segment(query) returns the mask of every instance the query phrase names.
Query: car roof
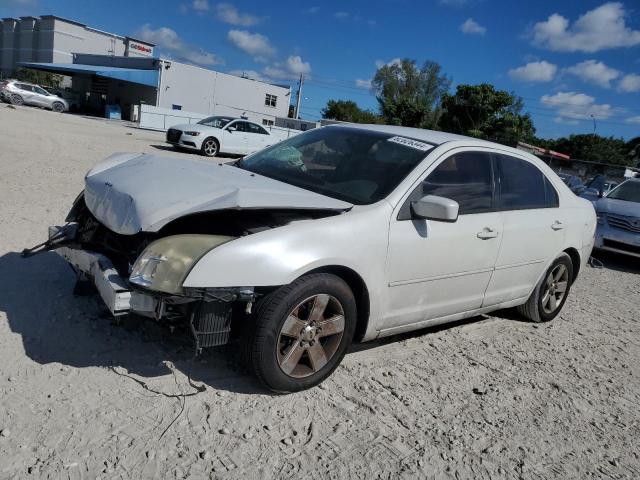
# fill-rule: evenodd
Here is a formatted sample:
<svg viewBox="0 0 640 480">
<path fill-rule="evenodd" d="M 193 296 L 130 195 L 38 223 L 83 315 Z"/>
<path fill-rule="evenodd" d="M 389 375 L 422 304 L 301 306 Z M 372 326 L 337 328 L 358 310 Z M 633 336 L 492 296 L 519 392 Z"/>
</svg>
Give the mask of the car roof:
<svg viewBox="0 0 640 480">
<path fill-rule="evenodd" d="M 375 131 L 395 135 L 408 137 L 436 145 L 440 145 L 447 142 L 459 140 L 471 140 L 475 142 L 479 142 L 494 145 L 499 145 L 485 140 L 445 132 L 409 127 L 388 125 L 370 124 L 339 123 L 327 126 L 326 128 L 337 127 L 344 127 L 357 129 Z"/>
</svg>

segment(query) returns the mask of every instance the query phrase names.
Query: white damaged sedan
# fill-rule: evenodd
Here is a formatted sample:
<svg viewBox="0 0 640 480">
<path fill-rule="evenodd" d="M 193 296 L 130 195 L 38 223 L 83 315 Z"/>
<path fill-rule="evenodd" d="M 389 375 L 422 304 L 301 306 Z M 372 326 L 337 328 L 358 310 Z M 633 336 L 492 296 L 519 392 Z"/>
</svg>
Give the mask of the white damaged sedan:
<svg viewBox="0 0 640 480">
<path fill-rule="evenodd" d="M 171 323 L 181 322 L 189 326 L 198 350 L 238 340 L 246 354 L 249 365 L 266 386 L 277 392 L 299 391 L 321 383 L 338 366 L 350 344 L 457 320 L 513 306 L 533 322 L 549 321 L 558 315 L 580 270 L 585 266 L 593 246 L 596 217 L 591 203 L 574 195 L 545 164 L 530 154 L 500 145 L 435 131 L 375 125 L 338 125 L 312 130 L 274 145 L 233 164 L 215 164 L 142 154 L 114 154 L 86 175 L 85 189 L 73 206 L 64 227 L 51 227 L 45 249 L 55 249 L 77 270 L 80 281 L 92 281 L 113 315 L 132 313 Z"/>
</svg>

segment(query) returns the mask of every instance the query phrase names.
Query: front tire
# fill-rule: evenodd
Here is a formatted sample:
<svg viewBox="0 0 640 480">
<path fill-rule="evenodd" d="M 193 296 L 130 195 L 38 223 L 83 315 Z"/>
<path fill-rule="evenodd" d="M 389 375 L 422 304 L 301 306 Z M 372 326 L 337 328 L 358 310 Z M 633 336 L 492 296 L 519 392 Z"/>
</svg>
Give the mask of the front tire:
<svg viewBox="0 0 640 480">
<path fill-rule="evenodd" d="M 267 388 L 279 393 L 300 391 L 316 386 L 326 379 L 339 365 L 352 341 L 356 327 L 357 309 L 352 291 L 343 279 L 331 274 L 320 273 L 303 276 L 292 283 L 271 292 L 257 303 L 255 313 L 255 324 L 245 337 L 247 360 L 250 368 Z"/>
<path fill-rule="evenodd" d="M 219 144 L 216 139 L 212 137 L 207 137 L 203 142 L 201 148 L 201 152 L 204 156 L 211 157 L 216 157 L 219 152 Z"/>
<path fill-rule="evenodd" d="M 538 323 L 552 321 L 560 312 L 568 296 L 573 279 L 573 265 L 571 259 L 568 254 L 564 253 L 556 259 L 545 273 L 539 282 L 526 303 L 517 307 L 518 312 L 529 320 Z"/>
<path fill-rule="evenodd" d="M 52 111 L 56 113 L 60 113 L 64 112 L 65 108 L 63 104 L 60 102 L 54 102 L 52 106 Z"/>
</svg>

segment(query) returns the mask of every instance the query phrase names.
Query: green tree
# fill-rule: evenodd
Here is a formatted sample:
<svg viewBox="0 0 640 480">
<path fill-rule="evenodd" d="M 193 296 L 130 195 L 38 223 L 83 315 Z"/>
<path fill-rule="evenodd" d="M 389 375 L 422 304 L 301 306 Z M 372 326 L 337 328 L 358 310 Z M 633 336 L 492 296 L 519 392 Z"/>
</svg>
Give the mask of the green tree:
<svg viewBox="0 0 640 480">
<path fill-rule="evenodd" d="M 640 168 L 640 137 L 636 137 L 627 142 L 626 148 L 628 151 L 627 156 L 628 164 Z"/>
<path fill-rule="evenodd" d="M 441 66 L 437 63 L 429 61 L 425 62 L 422 68 L 417 68 L 415 60 L 404 59 L 399 62 L 385 65 L 378 69 L 372 81 L 372 90 L 378 101 L 382 118 L 388 124 L 422 128 L 436 128 L 441 112 L 440 102 L 442 97 L 448 90 L 452 80 L 441 72 Z"/>
<path fill-rule="evenodd" d="M 27 68 L 20 68 L 16 70 L 16 79 L 46 87 L 58 87 L 63 80 L 63 76 L 48 72 Z"/>
<path fill-rule="evenodd" d="M 507 144 L 514 145 L 519 141 L 529 141 L 534 138 L 535 130 L 530 114 L 522 114 L 523 104 L 522 99 L 514 94 L 506 91 L 496 90 L 494 86 L 489 84 L 471 85 L 458 85 L 454 95 L 444 94 L 442 101 L 443 112 L 440 121 L 440 128 L 445 131 L 492 140 Z"/>
<path fill-rule="evenodd" d="M 570 155 L 572 159 L 584 160 L 610 164 L 627 165 L 632 165 L 633 160 L 629 153 L 629 145 L 623 139 L 590 134 L 580 134 L 559 138 L 548 142 L 548 148 Z"/>
<path fill-rule="evenodd" d="M 368 110 L 361 109 L 354 101 L 346 100 L 329 100 L 326 106 L 321 112 L 323 118 L 355 123 L 380 123 L 380 118 L 374 113 Z"/>
</svg>

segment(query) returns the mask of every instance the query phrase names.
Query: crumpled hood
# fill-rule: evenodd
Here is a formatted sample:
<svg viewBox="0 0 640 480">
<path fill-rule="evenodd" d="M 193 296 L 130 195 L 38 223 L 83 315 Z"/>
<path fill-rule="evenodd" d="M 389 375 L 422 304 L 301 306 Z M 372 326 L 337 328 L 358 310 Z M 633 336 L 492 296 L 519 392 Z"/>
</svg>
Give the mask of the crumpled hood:
<svg viewBox="0 0 640 480">
<path fill-rule="evenodd" d="M 594 203 L 595 208 L 598 213 L 610 213 L 627 216 L 636 217 L 640 217 L 640 203 L 625 201 L 624 200 L 610 199 L 605 197 L 598 200 Z"/>
<path fill-rule="evenodd" d="M 109 229 L 119 234 L 132 235 L 141 231 L 155 232 L 171 221 L 187 214 L 224 209 L 243 209 L 280 208 L 345 210 L 351 208 L 352 204 L 319 194 L 228 165 L 145 154 L 114 154 L 96 166 L 85 178 L 85 203 L 94 216 Z"/>
</svg>

